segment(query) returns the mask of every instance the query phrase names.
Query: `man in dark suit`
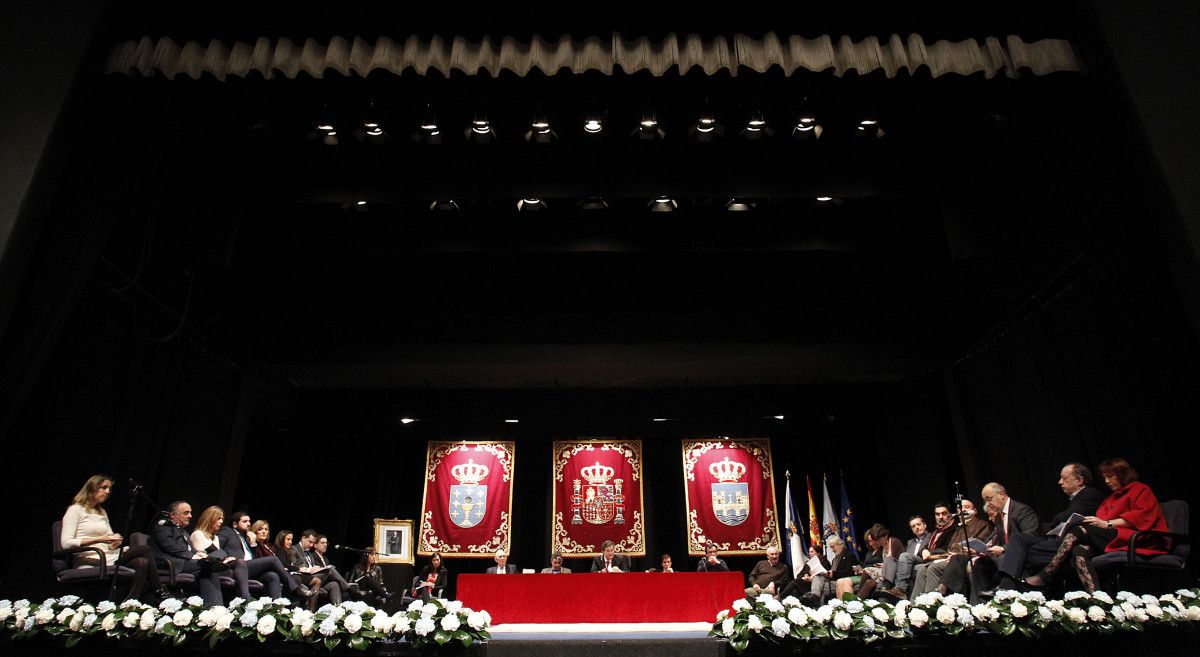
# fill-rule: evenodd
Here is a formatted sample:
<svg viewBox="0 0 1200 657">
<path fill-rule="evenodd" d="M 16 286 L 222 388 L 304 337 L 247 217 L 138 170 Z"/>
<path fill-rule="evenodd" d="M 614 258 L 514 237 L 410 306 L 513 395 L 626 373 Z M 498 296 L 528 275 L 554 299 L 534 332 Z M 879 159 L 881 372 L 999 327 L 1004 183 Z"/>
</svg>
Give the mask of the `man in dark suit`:
<svg viewBox="0 0 1200 657">
<path fill-rule="evenodd" d="M 728 572 L 729 568 L 726 562 L 722 559 L 718 558 L 717 554 L 718 550 L 715 544 L 708 542 L 705 547 L 705 556 L 699 559 L 696 570 L 699 572 Z"/>
<path fill-rule="evenodd" d="M 244 512 L 239 511 L 232 514 L 230 524 L 218 531 L 219 543 L 227 554 L 243 561 L 249 578 L 261 581 L 268 595 L 275 599 L 282 597 L 285 589 L 289 595 L 298 594 L 306 599 L 313 594 L 308 587 L 293 580 L 278 557 L 274 556 L 255 558 L 253 542 L 257 542 L 257 536 L 250 531 L 251 521 L 249 515 Z"/>
<path fill-rule="evenodd" d="M 1036 533 L 1028 534 L 1010 535 L 1009 541 L 999 561 L 999 582 L 996 588 L 1013 589 L 1026 570 L 1042 567 L 1048 563 L 1057 551 L 1061 537 L 1045 535 L 1076 512 L 1083 516 L 1093 515 L 1106 496 L 1097 489 L 1091 486 L 1092 476 L 1090 469 L 1079 463 L 1068 463 L 1061 469 L 1058 484 L 1069 500 L 1067 508 L 1057 514 L 1048 522 L 1041 525 Z"/>
<path fill-rule="evenodd" d="M 507 563 L 508 553 L 503 549 L 498 549 L 495 553 L 494 558 L 496 566 L 489 567 L 486 571 L 487 574 L 516 574 L 518 570 L 517 566 Z"/>
<path fill-rule="evenodd" d="M 1012 537 L 1018 534 L 1036 534 L 1039 526 L 1039 520 L 1035 511 L 1029 506 L 1009 497 L 1004 486 L 996 482 L 990 482 L 983 487 L 982 495 L 986 505 L 996 512 L 996 542 L 988 551 L 989 555 L 995 558 L 999 558 Z"/>
<path fill-rule="evenodd" d="M 914 580 L 914 569 L 917 564 L 923 563 L 922 552 L 927 546 L 930 536 L 927 523 L 921 515 L 914 515 L 909 519 L 908 523 L 914 537 L 906 543 L 905 552 L 897 557 L 894 575 L 891 579 L 892 586 L 880 591 L 881 596 L 892 602 L 896 602 L 907 597 L 907 591 L 911 590 Z"/>
<path fill-rule="evenodd" d="M 207 605 L 214 606 L 223 604 L 219 571 L 231 572 L 229 566 L 214 562 L 192 548 L 187 530 L 192 518 L 192 509 L 189 503 L 178 500 L 172 502 L 168 507 L 169 517 L 158 521 L 152 528 L 149 541 L 156 561 L 170 563 L 177 574 L 187 573 L 194 575 L 199 584 L 201 596 Z M 245 568 L 234 570 L 239 572 L 245 576 Z"/>
<path fill-rule="evenodd" d="M 541 574 L 569 574 L 573 571 L 569 568 L 563 566 L 563 557 L 560 552 L 555 551 L 551 556 L 550 561 L 550 567 L 542 569 Z"/>
<path fill-rule="evenodd" d="M 340 604 L 350 589 L 349 585 L 335 567 L 325 564 L 321 558 L 317 556 L 313 550 L 318 534 L 314 529 L 307 529 L 302 532 L 300 540 L 292 545 L 292 563 L 298 567 L 300 573 L 314 576 L 320 579 L 321 589 L 327 592 L 330 603 L 335 605 Z"/>
<path fill-rule="evenodd" d="M 590 570 L 592 572 L 629 572 L 631 567 L 630 558 L 626 555 L 620 554 L 616 554 L 615 545 L 611 540 L 605 540 L 601 546 L 602 553 L 593 558 Z"/>
</svg>

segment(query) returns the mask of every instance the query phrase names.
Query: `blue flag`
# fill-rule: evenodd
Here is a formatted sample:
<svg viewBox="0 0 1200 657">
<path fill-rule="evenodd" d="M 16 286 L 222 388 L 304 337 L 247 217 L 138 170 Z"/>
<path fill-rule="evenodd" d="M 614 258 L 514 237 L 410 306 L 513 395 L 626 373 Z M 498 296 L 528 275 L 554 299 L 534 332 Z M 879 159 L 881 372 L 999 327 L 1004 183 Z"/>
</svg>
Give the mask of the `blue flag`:
<svg viewBox="0 0 1200 657">
<path fill-rule="evenodd" d="M 790 473 L 787 477 L 785 493 L 785 520 L 788 531 L 787 535 L 788 541 L 785 552 L 787 559 L 793 570 L 793 577 L 797 576 L 807 560 L 807 554 L 803 542 L 803 534 L 806 529 L 806 525 L 802 520 L 797 508 L 794 504 L 790 486 Z"/>
<path fill-rule="evenodd" d="M 855 555 L 861 558 L 860 546 L 857 542 L 857 534 L 854 523 L 854 512 L 846 491 L 844 475 L 840 476 L 841 507 L 840 520 L 840 532 L 847 547 L 853 549 Z"/>
</svg>

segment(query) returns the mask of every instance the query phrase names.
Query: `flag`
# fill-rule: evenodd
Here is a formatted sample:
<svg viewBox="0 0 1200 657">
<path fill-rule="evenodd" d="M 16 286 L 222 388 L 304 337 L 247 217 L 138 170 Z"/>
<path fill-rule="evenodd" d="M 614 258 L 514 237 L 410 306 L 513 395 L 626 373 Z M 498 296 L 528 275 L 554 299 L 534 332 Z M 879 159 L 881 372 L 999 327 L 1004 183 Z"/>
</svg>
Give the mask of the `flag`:
<svg viewBox="0 0 1200 657">
<path fill-rule="evenodd" d="M 792 565 L 793 577 L 797 577 L 806 560 L 806 552 L 803 545 L 801 528 L 803 527 L 799 513 L 794 504 L 790 487 L 790 473 L 785 473 L 787 479 L 785 499 L 785 516 L 788 528 L 788 562 Z"/>
<path fill-rule="evenodd" d="M 831 499 L 828 489 L 826 476 L 823 473 L 823 483 L 822 481 L 823 495 L 822 534 L 824 539 L 826 556 L 832 560 L 833 554 L 828 545 L 828 537 L 839 535 L 839 529 L 838 520 Z"/>
<path fill-rule="evenodd" d="M 812 547 L 819 549 L 822 545 L 821 532 L 818 522 L 810 479 L 806 476 L 808 504 L 809 510 L 809 540 Z"/>
<path fill-rule="evenodd" d="M 854 523 L 854 513 L 846 491 L 844 475 L 840 476 L 840 489 L 841 501 L 840 514 L 841 518 L 840 530 L 847 547 L 853 550 L 856 557 L 861 557 L 860 549 L 856 539 L 857 534 Z"/>
</svg>

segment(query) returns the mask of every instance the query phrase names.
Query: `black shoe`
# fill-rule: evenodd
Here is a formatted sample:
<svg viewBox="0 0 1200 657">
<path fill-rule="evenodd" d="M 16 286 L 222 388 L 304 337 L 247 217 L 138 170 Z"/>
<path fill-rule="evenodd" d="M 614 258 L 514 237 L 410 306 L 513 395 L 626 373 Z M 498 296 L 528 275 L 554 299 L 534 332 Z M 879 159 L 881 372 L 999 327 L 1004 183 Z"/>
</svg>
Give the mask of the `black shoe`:
<svg viewBox="0 0 1200 657">
<path fill-rule="evenodd" d="M 810 591 L 800 596 L 799 601 L 801 604 L 809 607 L 815 609 L 820 607 L 820 597 Z"/>
</svg>

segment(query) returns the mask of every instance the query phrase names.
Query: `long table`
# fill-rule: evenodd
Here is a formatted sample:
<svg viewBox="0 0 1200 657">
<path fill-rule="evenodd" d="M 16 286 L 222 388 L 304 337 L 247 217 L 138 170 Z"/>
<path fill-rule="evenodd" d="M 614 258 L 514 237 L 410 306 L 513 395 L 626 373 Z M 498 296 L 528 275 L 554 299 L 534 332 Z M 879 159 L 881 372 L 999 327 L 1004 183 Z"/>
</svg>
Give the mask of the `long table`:
<svg viewBox="0 0 1200 657">
<path fill-rule="evenodd" d="M 744 596 L 743 574 L 736 572 L 707 573 L 688 572 L 684 573 L 635 573 L 525 574 L 503 575 L 463 574 L 457 577 L 457 598 L 470 608 L 488 610 L 494 624 L 511 623 L 633 623 L 714 621 L 718 612 L 729 607 L 734 600 Z"/>
</svg>

